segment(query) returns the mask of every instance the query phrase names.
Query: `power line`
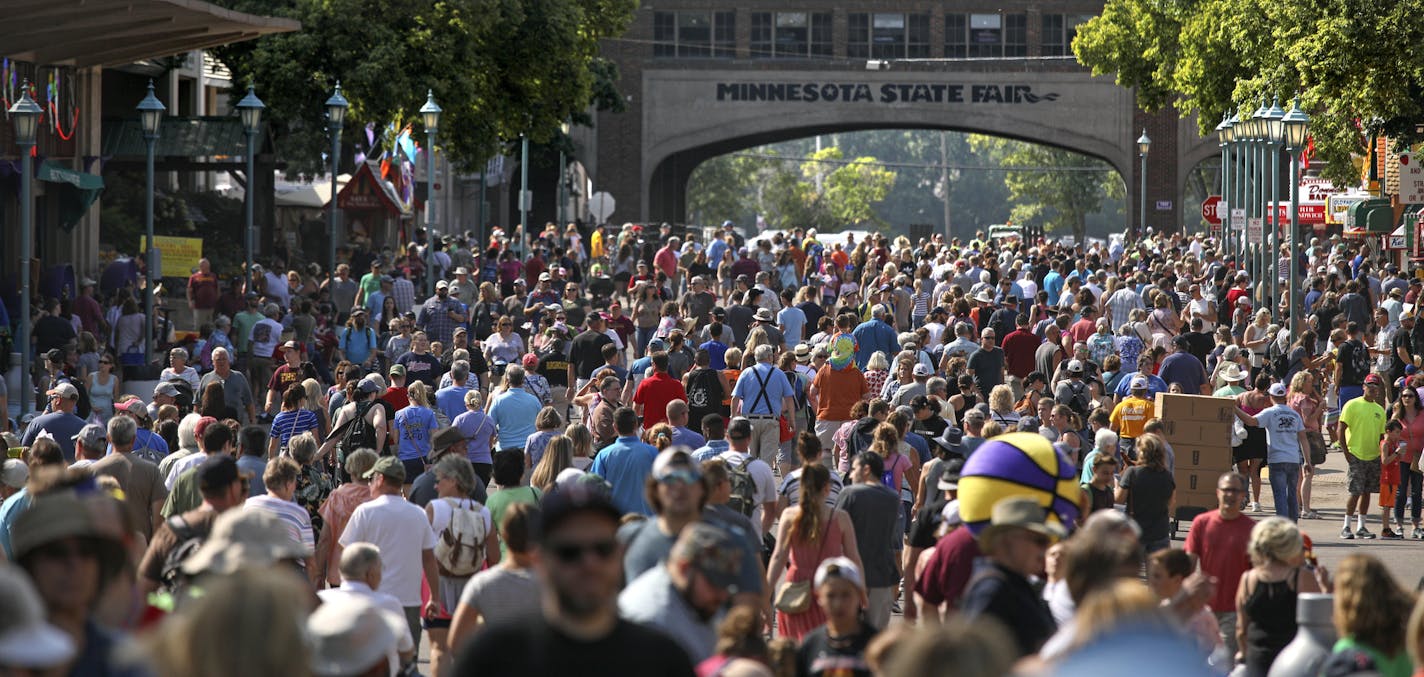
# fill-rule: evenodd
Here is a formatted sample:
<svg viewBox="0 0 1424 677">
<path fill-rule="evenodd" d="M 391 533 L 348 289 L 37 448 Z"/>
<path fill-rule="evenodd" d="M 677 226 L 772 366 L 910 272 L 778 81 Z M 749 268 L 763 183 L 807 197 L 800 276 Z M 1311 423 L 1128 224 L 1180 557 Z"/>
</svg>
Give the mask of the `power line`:
<svg viewBox="0 0 1424 677">
<path fill-rule="evenodd" d="M 874 165 L 893 168 L 936 170 L 948 169 L 969 171 L 1010 172 L 1018 171 L 1029 172 L 1055 172 L 1064 171 L 1075 172 L 1116 173 L 1115 169 L 1108 167 L 1060 166 L 1003 166 L 957 165 L 875 161 Z M 775 160 L 793 162 L 813 162 L 845 166 L 859 163 L 854 160 L 821 159 L 804 156 L 786 156 L 764 153 L 739 152 L 727 154 L 732 157 Z"/>
</svg>

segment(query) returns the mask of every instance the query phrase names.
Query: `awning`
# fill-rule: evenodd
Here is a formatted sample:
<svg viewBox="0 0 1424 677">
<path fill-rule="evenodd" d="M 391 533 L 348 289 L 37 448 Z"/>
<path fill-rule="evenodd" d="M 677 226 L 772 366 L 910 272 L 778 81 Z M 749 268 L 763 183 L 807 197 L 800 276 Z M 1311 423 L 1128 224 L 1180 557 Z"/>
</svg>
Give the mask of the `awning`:
<svg viewBox="0 0 1424 677">
<path fill-rule="evenodd" d="M 54 162 L 46 161 L 39 166 L 36 176 L 39 180 L 57 184 L 60 195 L 59 206 L 60 225 L 67 231 L 73 229 L 92 205 L 104 188 L 104 181 L 100 176 L 70 169 Z"/>
<path fill-rule="evenodd" d="M 155 143 L 155 156 L 160 157 L 196 158 L 201 157 L 245 157 L 247 145 L 245 133 L 239 118 L 235 116 L 201 116 L 197 117 L 163 117 L 161 123 L 158 138 Z M 107 158 L 130 157 L 142 158 L 146 153 L 146 146 L 140 121 L 136 119 L 110 120 L 102 123 L 102 155 Z M 267 123 L 263 121 L 263 129 L 257 137 L 260 150 L 264 143 Z"/>
<path fill-rule="evenodd" d="M 395 186 L 389 181 L 379 178 L 378 163 L 372 161 L 367 161 L 360 164 L 348 183 L 342 187 L 337 197 L 337 205 L 339 209 L 355 211 L 380 211 L 396 217 L 410 216 L 413 212 L 412 207 L 401 199 Z"/>
<path fill-rule="evenodd" d="M 264 35 L 300 30 L 300 23 L 292 19 L 258 16 L 230 10 L 199 0 L 13 0 L 5 4 L 5 19 L 0 24 L 0 56 L 32 63 L 81 67 L 119 65 L 254 39 Z"/>
<path fill-rule="evenodd" d="M 325 208 L 330 200 L 331 190 L 331 184 L 329 179 L 324 181 L 315 181 L 308 185 L 277 194 L 274 202 L 277 207 L 288 207 L 320 210 Z M 345 187 L 352 177 L 348 174 L 341 174 L 337 177 L 339 190 Z"/>
</svg>

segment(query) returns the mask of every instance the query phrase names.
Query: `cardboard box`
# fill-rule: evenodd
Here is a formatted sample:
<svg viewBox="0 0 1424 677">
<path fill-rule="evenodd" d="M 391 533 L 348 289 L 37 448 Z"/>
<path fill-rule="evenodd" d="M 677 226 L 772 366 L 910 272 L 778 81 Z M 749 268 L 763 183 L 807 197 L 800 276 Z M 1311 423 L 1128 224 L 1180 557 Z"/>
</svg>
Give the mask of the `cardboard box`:
<svg viewBox="0 0 1424 677">
<path fill-rule="evenodd" d="M 1233 399 L 1197 395 L 1157 393 L 1155 403 L 1155 416 L 1165 421 L 1171 420 L 1181 422 L 1193 421 L 1223 423 L 1230 424 L 1234 417 L 1233 407 L 1236 405 Z"/>
<path fill-rule="evenodd" d="M 1177 470 L 1189 469 L 1222 473 L 1229 471 L 1232 466 L 1232 448 L 1228 446 L 1214 446 L 1190 444 L 1171 444 L 1175 453 L 1174 466 Z"/>
<path fill-rule="evenodd" d="M 1230 446 L 1232 426 L 1231 422 L 1201 421 L 1168 418 L 1162 420 L 1164 437 L 1175 447 L 1185 445 Z"/>
<path fill-rule="evenodd" d="M 1184 468 L 1178 467 L 1174 473 L 1174 478 L 1179 495 L 1183 493 L 1210 493 L 1214 498 L 1216 483 L 1223 472 L 1213 470 Z"/>
</svg>

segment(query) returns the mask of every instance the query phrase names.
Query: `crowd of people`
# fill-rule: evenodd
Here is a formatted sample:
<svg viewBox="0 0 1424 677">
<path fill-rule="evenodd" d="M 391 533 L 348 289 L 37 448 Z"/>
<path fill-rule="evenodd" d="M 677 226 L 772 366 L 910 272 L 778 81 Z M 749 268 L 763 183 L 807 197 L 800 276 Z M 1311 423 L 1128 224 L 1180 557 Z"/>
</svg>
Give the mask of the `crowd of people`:
<svg viewBox="0 0 1424 677">
<path fill-rule="evenodd" d="M 1338 637 L 1322 674 L 1407 676 L 1424 667 L 1424 606 L 1372 555 L 1350 554 L 1333 573 L 1318 564 L 1298 522 L 1323 518 L 1310 501 L 1316 469 L 1336 452 L 1348 463 L 1348 502 L 1339 510 L 1342 540 L 1373 539 L 1370 495 L 1379 493 L 1379 539 L 1420 539 L 1424 327 L 1413 320 L 1422 284 L 1368 248 L 1329 238 L 1281 257 L 1301 257 L 1305 306 L 1298 313 L 1214 239 L 1176 234 L 1080 247 L 1015 239 L 863 238 L 798 229 L 747 240 L 730 222 L 705 234 L 670 228 L 547 226 L 522 252 L 518 237 L 429 237 L 422 231 L 397 252 L 348 252 L 330 277 L 273 263 L 224 280 L 203 260 L 185 288 L 193 327 L 139 314 L 132 289 L 118 289 L 103 307 L 86 278 L 78 298 L 37 304 L 34 416 L 1 422 L 11 452 L 0 482 L 0 640 L 0 668 L 20 674 L 391 675 L 561 674 L 850 675 L 1060 673 L 1171 664 L 1183 674 L 1265 674 L 1297 632 L 1297 595 L 1333 592 Z M 1177 456 L 1154 405 L 1159 392 L 1232 398 L 1231 467 L 1214 468 L 1215 501 L 1190 506 L 1176 480 Z M 984 470 L 1017 454 L 1061 469 L 1068 497 Z M 143 363 L 145 332 L 161 347 L 162 366 Z M 1268 477 L 1272 517 L 1262 511 L 1262 473 Z M 1180 548 L 1172 535 L 1191 520 Z"/>
</svg>

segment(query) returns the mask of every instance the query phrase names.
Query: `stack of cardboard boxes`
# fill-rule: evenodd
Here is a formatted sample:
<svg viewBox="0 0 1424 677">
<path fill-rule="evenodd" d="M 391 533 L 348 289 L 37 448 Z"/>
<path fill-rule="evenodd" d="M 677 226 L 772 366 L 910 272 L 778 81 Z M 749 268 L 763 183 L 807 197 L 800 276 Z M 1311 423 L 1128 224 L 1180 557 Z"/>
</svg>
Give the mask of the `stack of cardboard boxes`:
<svg viewBox="0 0 1424 677">
<path fill-rule="evenodd" d="M 1235 401 L 1228 398 L 1180 394 L 1158 393 L 1155 402 L 1155 414 L 1163 423 L 1165 438 L 1175 453 L 1176 506 L 1179 518 L 1216 507 L 1218 503 L 1215 492 L 1216 483 L 1220 475 L 1232 469 L 1231 431 L 1235 416 Z"/>
</svg>

